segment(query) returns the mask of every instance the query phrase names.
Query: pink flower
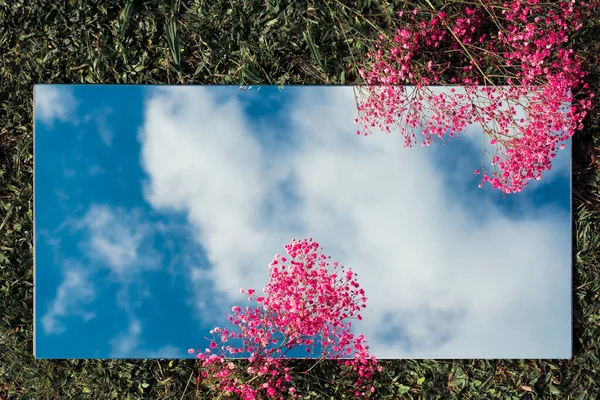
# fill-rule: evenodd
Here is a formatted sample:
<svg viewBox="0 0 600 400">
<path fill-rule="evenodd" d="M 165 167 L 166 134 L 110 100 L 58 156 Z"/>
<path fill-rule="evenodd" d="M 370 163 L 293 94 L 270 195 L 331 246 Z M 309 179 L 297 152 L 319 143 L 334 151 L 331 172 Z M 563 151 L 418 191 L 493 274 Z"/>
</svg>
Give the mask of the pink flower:
<svg viewBox="0 0 600 400">
<path fill-rule="evenodd" d="M 495 149 L 491 163 L 494 169 L 488 179 L 482 179 L 480 185 L 486 182 L 505 193 L 514 193 L 523 190 L 531 179 L 540 179 L 543 172 L 549 170 L 554 157 L 559 143 L 566 140 L 582 127 L 583 118 L 590 109 L 593 94 L 583 81 L 586 73 L 582 68 L 581 59 L 573 56 L 573 49 L 566 47 L 570 35 L 582 26 L 581 20 L 589 15 L 591 7 L 569 1 L 568 5 L 507 0 L 501 13 L 492 17 L 484 8 L 487 2 L 475 0 L 481 7 L 465 7 L 463 16 L 457 10 L 449 14 L 424 9 L 417 19 L 417 9 L 412 10 L 412 16 L 402 21 L 392 40 L 382 40 L 368 53 L 363 66 L 359 64 L 360 75 L 368 86 L 358 88 L 360 100 L 358 107 L 359 134 L 369 135 L 373 127 L 389 133 L 393 127 L 399 127 L 407 148 L 417 143 L 414 128 L 421 128 L 423 146 L 429 146 L 437 140 L 456 137 L 472 123 L 486 124 L 494 120 L 495 131 L 487 130 L 483 133 L 491 136 L 490 145 L 502 142 L 502 149 Z M 440 66 L 438 54 L 448 49 L 462 51 L 466 45 L 476 41 L 478 45 L 470 48 L 470 53 L 458 55 L 468 61 L 467 65 L 455 65 L 451 82 L 463 85 L 467 94 L 456 96 L 429 96 L 425 87 L 432 82 L 444 83 L 444 77 L 432 69 L 433 63 Z M 531 101 L 524 107 L 529 122 L 527 126 L 515 125 L 513 108 L 501 112 L 505 105 L 518 103 L 524 95 Z M 490 79 L 481 66 L 492 66 L 493 74 L 506 77 L 509 87 L 489 85 Z M 485 23 L 501 26 L 497 35 L 478 34 L 478 29 Z M 588 99 L 573 100 L 571 92 L 582 85 Z M 415 85 L 416 89 L 409 99 L 403 85 Z M 566 116 L 562 109 L 563 102 L 572 102 L 571 110 Z M 488 96 L 489 105 L 480 105 L 481 90 Z M 422 108 L 429 108 L 431 116 L 427 119 L 422 117 Z"/>
<path fill-rule="evenodd" d="M 249 353 L 250 366 L 247 370 L 248 374 L 254 375 L 259 385 L 256 389 L 236 378 L 233 363 L 225 363 L 224 354 L 198 357 L 204 369 L 208 368 L 212 377 L 218 381 L 221 389 L 245 398 L 259 395 L 263 389 L 268 396 L 281 396 L 287 391 L 290 396 L 295 396 L 295 388 L 289 386 L 292 380 L 288 368 L 284 368 L 281 358 L 292 348 L 304 345 L 308 354 L 312 351 L 311 346 L 320 345 L 323 357 L 338 359 L 342 356 L 352 356 L 351 370 L 359 375 L 355 385 L 368 392 L 369 387 L 365 380 L 369 379 L 377 366 L 376 359 L 368 354 L 365 336 L 360 335 L 353 339 L 350 322 L 345 322 L 353 317 L 362 318 L 357 312 L 365 306 L 364 291 L 355 280 L 348 282 L 354 274 L 349 270 L 336 273 L 328 271 L 329 258 L 322 253 L 318 243 L 307 239 L 299 241 L 294 240 L 284 247 L 291 258 L 288 265 L 282 265 L 280 269 L 270 268 L 270 279 L 263 291 L 267 294 L 256 299 L 263 307 L 241 309 L 238 305 L 231 308 L 234 314 L 227 319 L 242 331 L 238 335 L 223 328 L 220 345 L 211 340 L 209 347 L 213 349 L 221 346 L 224 352 L 231 354 Z M 243 339 L 243 346 L 225 345 L 228 336 Z M 333 266 L 334 272 L 340 265 L 334 261 Z M 252 295 L 255 290 L 249 289 L 247 294 Z M 281 262 L 286 263 L 286 259 L 282 257 Z"/>
</svg>

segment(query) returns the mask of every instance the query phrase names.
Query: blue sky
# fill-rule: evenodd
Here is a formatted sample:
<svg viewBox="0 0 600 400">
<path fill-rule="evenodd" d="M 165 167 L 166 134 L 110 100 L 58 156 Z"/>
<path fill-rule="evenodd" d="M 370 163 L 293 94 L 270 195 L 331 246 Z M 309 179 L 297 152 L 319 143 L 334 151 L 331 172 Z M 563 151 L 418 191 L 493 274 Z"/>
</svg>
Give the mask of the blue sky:
<svg viewBox="0 0 600 400">
<path fill-rule="evenodd" d="M 247 92 L 226 86 L 199 87 L 109 85 L 35 85 L 35 354 L 37 358 L 187 358 L 187 348 L 207 348 L 210 328 L 228 325 L 222 314 L 246 301 L 238 292 L 240 287 L 260 289 L 268 282 L 268 262 L 293 238 L 314 237 L 332 258 L 356 271 L 369 299 L 363 321 L 353 323 L 357 333 L 364 333 L 378 358 L 570 358 L 571 351 L 570 147 L 558 153 L 552 170 L 518 194 L 503 197 L 487 185 L 480 189 L 473 169 L 480 167 L 482 131 L 473 126 L 457 140 L 427 148 L 404 149 L 400 135 L 355 136 L 355 104 L 351 87 L 265 87 Z M 301 351 L 290 356 L 305 357 Z"/>
</svg>

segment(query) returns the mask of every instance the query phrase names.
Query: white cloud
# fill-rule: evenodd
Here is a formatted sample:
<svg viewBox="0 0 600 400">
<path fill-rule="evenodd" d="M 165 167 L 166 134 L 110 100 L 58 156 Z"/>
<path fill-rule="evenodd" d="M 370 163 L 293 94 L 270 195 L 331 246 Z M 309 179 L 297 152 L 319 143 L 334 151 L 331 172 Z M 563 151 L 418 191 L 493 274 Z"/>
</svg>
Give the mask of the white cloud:
<svg viewBox="0 0 600 400">
<path fill-rule="evenodd" d="M 116 293 L 117 304 L 129 315 L 130 323 L 128 331 L 111 340 L 111 357 L 126 357 L 135 358 L 139 357 L 142 330 L 142 322 L 136 315 L 136 309 L 143 303 L 143 299 L 152 295 L 141 275 L 147 272 L 157 271 L 162 268 L 160 254 L 155 250 L 151 241 L 154 229 L 152 225 L 144 221 L 140 210 L 129 210 L 97 204 L 91 206 L 83 219 L 75 225 L 88 231 L 88 239 L 82 246 L 95 262 L 111 271 L 113 280 L 120 284 L 120 290 Z M 132 294 L 133 288 L 137 290 Z"/>
<path fill-rule="evenodd" d="M 257 226 L 259 215 L 255 212 L 266 198 L 267 193 L 261 163 L 262 156 L 260 146 L 250 137 L 244 133 L 244 121 L 238 104 L 234 101 L 213 108 L 210 99 L 194 96 L 192 92 L 181 91 L 173 105 L 155 98 L 149 105 L 147 126 L 150 130 L 140 136 L 148 135 L 141 156 L 151 163 L 152 181 L 146 192 L 148 199 L 155 207 L 187 211 L 189 219 L 198 230 L 198 241 L 207 248 L 211 260 L 218 260 L 225 270 L 236 270 L 242 264 L 247 276 L 253 271 L 252 266 L 265 264 L 264 255 L 257 251 L 271 244 L 271 248 L 280 248 L 280 242 L 274 241 L 269 230 Z M 163 117 L 164 106 L 178 114 L 190 116 L 189 120 L 170 120 Z M 220 283 L 232 290 L 239 290 L 238 281 L 234 277 Z M 261 284 L 264 280 L 264 276 L 252 276 L 250 284 Z M 229 211 L 214 219 L 214 212 L 225 209 Z M 200 125 L 207 134 L 196 134 Z M 216 132 L 228 132 L 226 136 L 221 136 Z M 168 93 L 169 89 L 158 90 Z M 206 150 L 199 153 L 200 148 Z"/>
<path fill-rule="evenodd" d="M 112 145 L 113 134 L 112 130 L 108 127 L 107 116 L 112 113 L 112 109 L 107 109 L 104 114 L 100 115 L 97 119 L 97 125 L 98 131 L 104 144 L 108 146 Z"/>
<path fill-rule="evenodd" d="M 109 358 L 137 358 L 152 359 L 156 358 L 160 359 L 171 358 L 183 358 L 185 349 L 179 348 L 171 344 L 168 344 L 155 349 L 143 347 L 144 341 L 142 337 L 144 331 L 142 321 L 134 316 L 131 317 L 127 331 L 120 334 L 109 342 L 111 349 Z"/>
<path fill-rule="evenodd" d="M 96 128 L 101 139 L 103 143 L 107 146 L 111 146 L 113 138 L 113 132 L 108 123 L 108 118 L 113 112 L 112 108 L 106 107 L 102 109 L 96 109 L 93 114 L 87 114 L 83 117 L 83 121 L 86 123 L 93 119 L 96 124 Z"/>
<path fill-rule="evenodd" d="M 123 282 L 132 282 L 140 272 L 159 269 L 161 264 L 157 252 L 146 242 L 151 238 L 152 226 L 142 221 L 140 210 L 129 211 L 121 208 L 112 208 L 108 206 L 96 204 L 91 206 L 82 220 L 77 223 L 79 228 L 84 228 L 88 231 L 89 239 L 84 243 L 83 247 L 94 260 L 101 263 L 113 273 L 117 279 Z"/>
<path fill-rule="evenodd" d="M 35 117 L 51 127 L 54 120 L 58 119 L 63 122 L 73 119 L 73 114 L 78 104 L 70 87 L 63 85 L 35 85 L 34 90 L 34 111 Z"/>
<path fill-rule="evenodd" d="M 313 237 L 323 245 L 327 254 L 356 271 L 369 299 L 363 322 L 354 325 L 370 339 L 373 352 L 380 358 L 564 358 L 570 356 L 570 241 L 568 213 L 554 208 L 537 212 L 536 217 L 518 220 L 503 214 L 490 200 L 481 195 L 476 210 L 446 195 L 442 179 L 446 172 L 435 167 L 428 148 L 403 149 L 400 135 L 355 136 L 355 108 L 351 88 L 287 88 L 301 94 L 297 102 L 289 102 L 283 113 L 290 117 L 293 147 L 267 152 L 258 139 L 269 134 L 253 131 L 238 99 L 224 103 L 212 95 L 216 88 L 158 88 L 147 103 L 145 123 L 141 132 L 142 162 L 150 177 L 145 195 L 154 208 L 186 211 L 190 223 L 197 229 L 197 239 L 204 247 L 212 267 L 197 277 L 207 297 L 206 283 L 208 279 L 232 301 L 240 300 L 239 287 L 261 288 L 267 283 L 270 257 L 292 238 Z M 282 204 L 281 184 L 289 184 L 299 198 L 295 205 Z"/>
<path fill-rule="evenodd" d="M 140 210 L 129 210 L 99 204 L 91 205 L 84 217 L 78 220 L 67 220 L 55 233 L 66 227 L 70 228 L 72 233 L 80 235 L 80 245 L 90 260 L 85 269 L 77 263 L 63 260 L 56 243 L 55 262 L 62 264 L 64 277 L 58 288 L 57 293 L 49 310 L 41 320 L 46 334 L 63 333 L 67 328 L 59 323 L 58 318 L 69 315 L 79 315 L 86 321 L 92 318 L 95 314 L 80 310 L 81 305 L 91 302 L 95 297 L 93 278 L 101 269 L 108 269 L 111 273 L 110 278 L 121 287 L 117 294 L 117 301 L 121 308 L 128 313 L 133 322 L 132 332 L 137 332 L 138 328 L 135 310 L 144 297 L 151 296 L 140 276 L 144 272 L 155 271 L 161 268 L 161 258 L 151 244 L 153 229 L 151 225 L 143 221 Z M 138 289 L 133 300 L 130 291 L 132 286 Z M 119 349 L 132 341 L 123 339 L 123 344 L 116 345 Z M 128 337 L 133 337 L 131 333 Z"/>
<path fill-rule="evenodd" d="M 131 357 L 133 352 L 140 344 L 140 337 L 142 333 L 142 324 L 140 320 L 133 318 L 130 322 L 127 332 L 120 334 L 114 339 L 110 340 L 111 349 L 110 358 L 126 358 Z"/>
<path fill-rule="evenodd" d="M 97 165 L 91 165 L 88 170 L 90 176 L 95 176 L 106 173 L 106 172 L 104 169 Z"/>
<path fill-rule="evenodd" d="M 94 313 L 86 312 L 81 306 L 89 303 L 95 298 L 95 294 L 92 282 L 88 278 L 88 273 L 77 264 L 67 260 L 63 280 L 57 289 L 56 296 L 45 315 L 41 319 L 42 327 L 46 335 L 59 334 L 65 332 L 66 328 L 59 321 L 60 318 L 72 315 L 80 315 L 86 322 L 95 317 Z"/>
<path fill-rule="evenodd" d="M 155 350 L 151 350 L 149 353 L 143 352 L 143 358 L 148 358 L 152 359 L 156 358 L 160 359 L 173 358 L 182 358 L 186 356 L 184 353 L 184 349 L 171 345 L 166 345 Z"/>
</svg>

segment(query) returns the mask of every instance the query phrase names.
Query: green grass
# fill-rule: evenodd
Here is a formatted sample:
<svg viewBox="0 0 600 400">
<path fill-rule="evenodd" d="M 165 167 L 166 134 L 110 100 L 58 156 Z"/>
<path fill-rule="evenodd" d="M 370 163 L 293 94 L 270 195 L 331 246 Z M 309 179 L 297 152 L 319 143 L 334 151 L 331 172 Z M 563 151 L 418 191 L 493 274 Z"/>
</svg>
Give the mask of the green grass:
<svg viewBox="0 0 600 400">
<path fill-rule="evenodd" d="M 366 50 L 364 38 L 375 37 L 374 27 L 336 2 L 298 0 L 291 7 L 278 0 L 248 0 L 231 3 L 205 0 L 165 2 L 161 7 L 150 1 L 74 0 L 0 0 L 0 399 L 177 399 L 212 398 L 194 381 L 196 364 L 191 360 L 36 361 L 32 355 L 33 335 L 32 202 L 33 198 L 32 93 L 34 83 L 155 83 L 292 84 L 355 83 L 357 73 L 351 62 Z M 574 358 L 567 361 L 537 360 L 383 361 L 384 371 L 376 377 L 377 398 L 386 399 L 595 399 L 600 398 L 600 187 L 600 107 L 596 107 L 587 117 L 584 130 L 573 137 Z M 294 375 L 295 385 L 308 398 L 342 398 L 343 389 L 352 385 L 350 379 L 339 377 L 339 368 L 332 362 L 322 362 L 308 376 Z M 591 72 L 588 81 L 599 99 L 600 11 L 571 39 Z M 383 0 L 344 3 L 383 29 L 389 21 L 389 10 L 401 7 L 398 0 L 393 8 Z M 312 361 L 298 361 L 290 365 L 299 369 Z"/>
</svg>

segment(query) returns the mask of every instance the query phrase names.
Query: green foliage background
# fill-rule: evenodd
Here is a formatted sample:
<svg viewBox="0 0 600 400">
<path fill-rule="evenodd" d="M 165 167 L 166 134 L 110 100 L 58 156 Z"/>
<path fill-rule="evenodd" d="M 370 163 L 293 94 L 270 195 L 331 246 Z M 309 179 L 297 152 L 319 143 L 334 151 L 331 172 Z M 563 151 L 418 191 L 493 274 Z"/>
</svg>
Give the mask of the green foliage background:
<svg viewBox="0 0 600 400">
<path fill-rule="evenodd" d="M 197 365 L 191 360 L 35 360 L 32 355 L 33 333 L 33 245 L 32 241 L 33 169 L 33 85 L 37 83 L 196 83 L 243 84 L 351 84 L 357 82 L 354 63 L 366 49 L 367 40 L 378 35 L 372 26 L 389 27 L 391 11 L 421 2 L 359 1 L 331 1 L 298 0 L 291 3 L 277 0 L 218 1 L 0 0 L 0 399 L 210 399 L 215 397 L 195 381 Z M 383 361 L 384 371 L 376 377 L 376 399 L 600 399 L 600 270 L 600 131 L 597 105 L 587 118 L 584 130 L 573 137 L 574 358 L 567 361 L 511 360 Z M 309 399 L 345 398 L 344 389 L 352 386 L 350 379 L 340 377 L 336 363 L 321 362 L 307 375 L 294 375 L 295 386 Z M 590 84 L 599 100 L 600 9 L 571 39 L 578 53 L 584 57 Z M 315 361 L 295 361 L 291 365 L 299 370 Z M 448 2 L 434 1 L 437 6 Z"/>
</svg>

